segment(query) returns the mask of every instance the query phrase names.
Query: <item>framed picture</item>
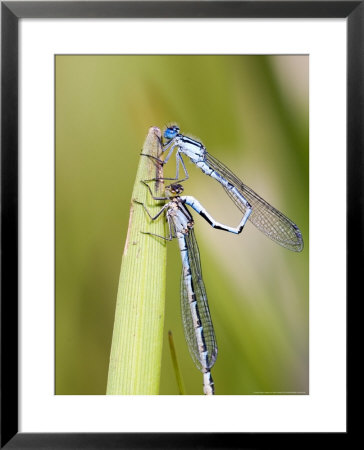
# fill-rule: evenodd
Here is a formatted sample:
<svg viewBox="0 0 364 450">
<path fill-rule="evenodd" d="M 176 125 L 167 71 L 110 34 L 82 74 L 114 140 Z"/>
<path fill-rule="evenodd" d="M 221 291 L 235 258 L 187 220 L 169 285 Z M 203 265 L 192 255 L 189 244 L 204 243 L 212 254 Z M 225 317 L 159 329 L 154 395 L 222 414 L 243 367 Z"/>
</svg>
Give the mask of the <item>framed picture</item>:
<svg viewBox="0 0 364 450">
<path fill-rule="evenodd" d="M 242 1 L 224 2 L 2 2 L 2 150 L 1 443 L 5 448 L 51 447 L 64 448 L 124 448 L 149 446 L 250 447 L 281 439 L 309 439 L 312 433 L 336 433 L 337 438 L 347 439 L 346 303 L 359 278 L 360 266 L 351 259 L 361 233 L 362 109 L 363 2 L 248 2 Z M 163 137 L 155 142 L 165 144 L 165 177 L 174 178 L 177 163 L 187 179 L 182 183 L 192 212 L 219 353 L 213 372 L 215 397 L 202 396 L 202 378 L 187 350 L 195 351 L 186 324 L 189 310 L 182 310 L 186 341 L 179 311 L 180 290 L 188 299 L 190 286 L 180 274 L 181 259 L 176 242 L 168 244 L 166 310 L 158 314 L 164 327 L 158 358 L 162 361 L 157 386 L 150 389 L 108 388 L 108 374 L 121 261 L 128 230 L 130 202 L 137 208 L 133 185 L 143 143 L 150 127 Z M 237 181 L 232 202 L 217 183 L 198 170 L 223 174 L 233 184 L 229 169 L 260 194 L 258 198 Z M 216 227 L 231 230 L 244 220 L 247 208 L 234 209 L 239 189 L 254 206 L 239 237 L 211 229 L 197 214 Z M 185 389 L 178 388 L 166 331 L 171 329 Z M 268 230 L 285 228 L 287 222 L 300 244 L 287 244 Z M 185 142 L 213 154 L 195 166 Z M 142 362 L 144 371 L 149 354 L 132 350 Z M 131 328 L 141 321 L 144 313 L 137 310 Z M 265 204 L 265 199 L 290 219 Z"/>
</svg>

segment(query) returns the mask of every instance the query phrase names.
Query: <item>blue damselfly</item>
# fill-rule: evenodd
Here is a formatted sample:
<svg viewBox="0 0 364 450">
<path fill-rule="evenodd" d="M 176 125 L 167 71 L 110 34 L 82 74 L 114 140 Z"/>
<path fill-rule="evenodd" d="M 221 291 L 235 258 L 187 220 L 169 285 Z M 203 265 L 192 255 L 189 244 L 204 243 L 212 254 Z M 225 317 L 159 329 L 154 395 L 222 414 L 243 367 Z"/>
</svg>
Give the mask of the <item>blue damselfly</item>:
<svg viewBox="0 0 364 450">
<path fill-rule="evenodd" d="M 145 205 L 141 203 L 152 220 L 156 220 L 165 211 L 169 229 L 169 237 L 160 236 L 150 233 L 145 233 L 170 241 L 177 237 L 182 259 L 182 269 L 180 289 L 180 294 L 182 318 L 185 337 L 192 358 L 198 368 L 203 374 L 203 389 L 205 394 L 210 395 L 214 394 L 214 383 L 210 372 L 217 358 L 217 345 L 209 309 L 205 286 L 203 282 L 199 251 L 193 228 L 194 224 L 193 218 L 186 206 L 190 206 L 208 222 L 212 227 L 237 234 L 243 229 L 240 223 L 238 227 L 230 227 L 215 221 L 212 217 L 193 196 L 179 196 L 184 191 L 181 184 L 173 184 L 165 189 L 172 195 L 168 197 L 154 197 L 148 185 L 147 186 L 155 200 L 169 200 L 153 218 Z"/>
<path fill-rule="evenodd" d="M 228 195 L 243 213 L 241 224 L 244 225 L 248 219 L 262 232 L 271 239 L 287 249 L 298 252 L 302 251 L 303 247 L 303 242 L 302 235 L 296 224 L 262 198 L 246 185 L 229 169 L 209 153 L 201 142 L 181 134 L 178 126 L 172 125 L 164 130 L 164 137 L 167 141 L 163 146 L 163 152 L 168 151 L 167 155 L 163 161 L 158 159 L 159 162 L 166 164 L 176 149 L 176 176 L 173 178 L 166 178 L 164 179 L 177 180 L 176 183 L 187 180 L 189 177 L 186 167 L 182 158 L 182 154 L 187 156 L 191 162 L 201 169 L 203 173 L 217 180 L 223 187 Z M 185 175 L 183 179 L 179 180 L 179 165 L 181 162 Z"/>
</svg>

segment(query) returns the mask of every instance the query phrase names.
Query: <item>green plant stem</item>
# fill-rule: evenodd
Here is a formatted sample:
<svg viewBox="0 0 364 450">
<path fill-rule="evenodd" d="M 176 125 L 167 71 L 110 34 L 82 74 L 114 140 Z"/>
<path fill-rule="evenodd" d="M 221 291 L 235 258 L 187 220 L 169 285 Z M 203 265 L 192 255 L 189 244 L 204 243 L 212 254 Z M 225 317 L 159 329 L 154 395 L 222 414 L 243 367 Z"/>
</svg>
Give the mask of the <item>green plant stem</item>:
<svg viewBox="0 0 364 450">
<path fill-rule="evenodd" d="M 181 374 L 177 358 L 174 342 L 172 331 L 168 332 L 169 345 L 171 356 L 173 366 L 176 378 L 178 388 L 179 392 L 179 395 L 185 395 L 185 391 Z"/>
<path fill-rule="evenodd" d="M 165 221 L 163 216 L 152 222 L 141 204 L 134 203 L 134 200 L 144 203 L 153 217 L 160 210 L 164 203 L 153 200 L 147 188 L 141 181 L 157 177 L 163 177 L 162 168 L 151 158 L 141 155 L 132 195 L 128 231 L 122 260 L 115 315 L 107 387 L 107 395 L 130 394 L 158 394 L 160 377 L 163 336 L 166 272 L 166 242 L 158 237 L 142 234 L 142 231 L 165 236 Z M 161 136 L 159 128 L 154 127 L 149 129 L 142 152 L 156 157 L 160 155 L 161 147 L 157 136 Z M 156 183 L 155 196 L 164 196 L 164 184 L 159 182 L 150 184 L 152 189 Z"/>
</svg>

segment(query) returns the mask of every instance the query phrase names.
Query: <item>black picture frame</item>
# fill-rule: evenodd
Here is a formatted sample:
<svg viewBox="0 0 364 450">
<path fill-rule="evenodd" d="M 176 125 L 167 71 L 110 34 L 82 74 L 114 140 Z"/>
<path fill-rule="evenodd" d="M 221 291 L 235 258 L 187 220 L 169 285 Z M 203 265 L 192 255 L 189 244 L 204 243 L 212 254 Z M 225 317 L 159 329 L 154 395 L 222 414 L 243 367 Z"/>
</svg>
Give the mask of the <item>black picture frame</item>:
<svg viewBox="0 0 364 450">
<path fill-rule="evenodd" d="M 347 230 L 347 300 L 360 292 L 359 285 L 363 272 L 362 243 L 363 217 L 363 187 L 362 178 L 363 168 L 364 70 L 364 1 L 174 1 L 167 4 L 163 1 L 100 1 L 88 2 L 6 1 L 1 3 L 1 172 L 1 448 L 23 449 L 28 448 L 76 449 L 129 448 L 255 448 L 279 443 L 280 447 L 304 445 L 314 438 L 316 444 L 328 438 L 326 433 L 104 433 L 18 433 L 18 225 L 18 55 L 19 51 L 18 24 L 21 18 L 235 18 L 347 18 Z M 347 433 L 335 433 L 335 440 L 345 445 L 349 436 L 349 427 Z"/>
</svg>

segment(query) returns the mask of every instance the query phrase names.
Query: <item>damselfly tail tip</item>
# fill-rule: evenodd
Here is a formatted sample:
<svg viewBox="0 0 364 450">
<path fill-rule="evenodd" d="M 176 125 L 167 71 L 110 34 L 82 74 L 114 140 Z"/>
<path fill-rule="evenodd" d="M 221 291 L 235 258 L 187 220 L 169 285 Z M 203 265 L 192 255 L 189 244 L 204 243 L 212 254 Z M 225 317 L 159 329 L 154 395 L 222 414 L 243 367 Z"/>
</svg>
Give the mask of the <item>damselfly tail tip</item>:
<svg viewBox="0 0 364 450">
<path fill-rule="evenodd" d="M 215 393 L 214 382 L 212 378 L 211 373 L 212 372 L 208 371 L 204 373 L 203 374 L 203 391 L 205 395 L 214 395 Z"/>
</svg>

